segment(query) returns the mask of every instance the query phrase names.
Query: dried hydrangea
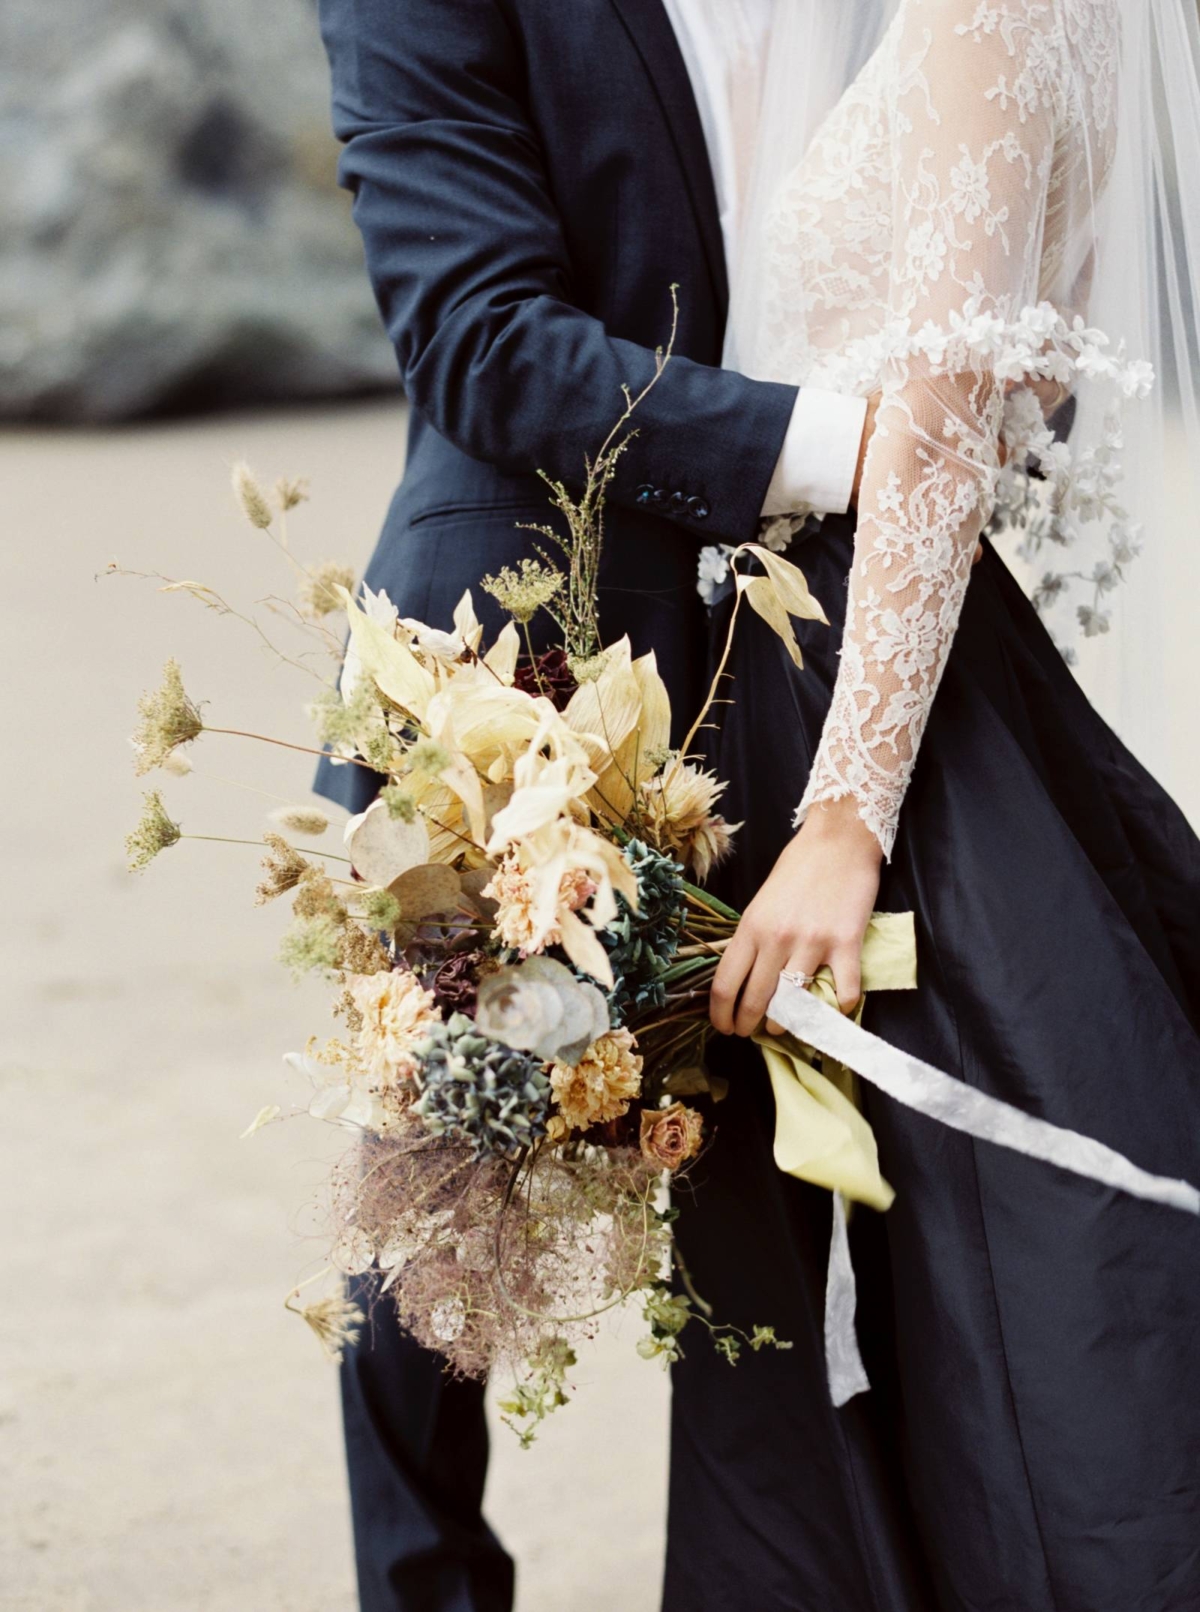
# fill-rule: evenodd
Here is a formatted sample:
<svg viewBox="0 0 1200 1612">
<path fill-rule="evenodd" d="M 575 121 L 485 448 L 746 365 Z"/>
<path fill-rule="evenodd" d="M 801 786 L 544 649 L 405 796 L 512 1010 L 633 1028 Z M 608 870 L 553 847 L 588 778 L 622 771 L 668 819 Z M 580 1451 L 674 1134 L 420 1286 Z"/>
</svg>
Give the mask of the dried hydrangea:
<svg viewBox="0 0 1200 1612">
<path fill-rule="evenodd" d="M 148 791 L 144 797 L 143 813 L 136 828 L 126 837 L 125 845 L 130 872 L 140 872 L 162 851 L 176 844 L 182 837 L 181 829 L 170 817 L 165 808 L 161 795 L 158 791 Z"/>
<path fill-rule="evenodd" d="M 539 1060 L 481 1035 L 473 1021 L 457 1013 L 437 1027 L 415 1051 L 419 1061 L 415 1077 L 420 1093 L 414 1108 L 432 1134 L 470 1142 L 474 1155 L 512 1156 L 545 1134 L 551 1085 Z"/>
<path fill-rule="evenodd" d="M 343 601 L 338 591 L 339 587 L 352 593 L 356 576 L 351 568 L 335 561 L 323 561 L 307 567 L 299 586 L 299 605 L 303 614 L 314 619 L 319 619 L 343 608 Z"/>
<path fill-rule="evenodd" d="M 143 695 L 137 704 L 141 720 L 131 739 L 136 753 L 135 772 L 139 776 L 165 764 L 179 746 L 193 741 L 203 730 L 203 722 L 198 708 L 184 690 L 178 663 L 172 657 L 165 665 L 162 685 L 158 690 Z"/>
<path fill-rule="evenodd" d="M 526 625 L 540 609 L 546 606 L 560 593 L 565 581 L 562 573 L 538 560 L 528 556 L 521 559 L 519 572 L 506 566 L 496 575 L 484 576 L 481 585 L 516 622 Z"/>
<path fill-rule="evenodd" d="M 562 1118 L 570 1129 L 582 1131 L 618 1118 L 627 1113 L 631 1102 L 640 1095 L 643 1060 L 636 1050 L 636 1040 L 629 1030 L 620 1028 L 608 1032 L 592 1045 L 578 1062 L 569 1066 L 558 1062 L 552 1067 L 550 1078 L 552 1091 Z"/>
</svg>

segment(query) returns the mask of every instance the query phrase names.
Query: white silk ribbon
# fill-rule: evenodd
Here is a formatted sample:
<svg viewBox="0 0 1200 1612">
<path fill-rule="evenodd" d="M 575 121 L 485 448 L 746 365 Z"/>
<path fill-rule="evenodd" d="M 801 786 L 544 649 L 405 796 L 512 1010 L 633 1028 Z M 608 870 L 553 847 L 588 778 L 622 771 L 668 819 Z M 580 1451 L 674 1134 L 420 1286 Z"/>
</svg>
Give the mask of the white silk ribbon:
<svg viewBox="0 0 1200 1612">
<path fill-rule="evenodd" d="M 969 1086 L 869 1032 L 808 989 L 781 980 L 766 1015 L 801 1042 L 850 1069 L 896 1101 L 964 1134 L 999 1145 L 1141 1198 L 1200 1216 L 1200 1191 L 1190 1183 L 1149 1173 L 1115 1150 L 1091 1138 L 1033 1116 Z M 845 1199 L 836 1192 L 826 1293 L 825 1350 L 831 1400 L 837 1406 L 870 1387 L 858 1348 L 854 1322 L 856 1293 L 847 1232 Z"/>
</svg>

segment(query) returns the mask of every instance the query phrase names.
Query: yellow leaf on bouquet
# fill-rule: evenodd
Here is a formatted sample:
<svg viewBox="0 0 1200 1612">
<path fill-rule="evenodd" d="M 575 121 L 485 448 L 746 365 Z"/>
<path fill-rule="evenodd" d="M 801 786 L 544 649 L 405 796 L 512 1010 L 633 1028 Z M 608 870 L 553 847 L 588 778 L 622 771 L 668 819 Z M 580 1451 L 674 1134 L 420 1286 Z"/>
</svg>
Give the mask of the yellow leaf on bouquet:
<svg viewBox="0 0 1200 1612">
<path fill-rule="evenodd" d="M 534 698 L 519 689 L 506 686 L 487 673 L 480 676 L 478 667 L 466 667 L 429 701 L 424 721 L 431 738 L 467 756 L 480 770 L 487 771 L 496 755 L 506 748 L 527 745 L 547 718 L 548 702 Z"/>
<path fill-rule="evenodd" d="M 470 590 L 464 592 L 453 614 L 453 620 L 456 631 L 461 638 L 465 649 L 473 653 L 477 651 L 483 635 L 483 628 L 476 615 Z"/>
<path fill-rule="evenodd" d="M 364 669 L 384 695 L 419 720 L 423 720 L 436 686 L 434 679 L 421 665 L 412 651 L 388 630 L 361 610 L 347 590 L 340 587 L 335 590 L 342 599 L 348 618 L 353 646 Z"/>
<path fill-rule="evenodd" d="M 746 600 L 781 639 L 791 659 L 798 669 L 803 667 L 803 660 L 789 614 L 770 579 L 764 576 L 746 576 L 738 574 L 737 587 Z"/>
<path fill-rule="evenodd" d="M 581 686 L 563 713 L 573 730 L 593 742 L 592 763 L 599 776 L 589 802 L 598 815 L 622 823 L 631 810 L 641 778 L 651 771 L 645 757 L 665 748 L 669 740 L 670 714 L 669 701 L 652 653 L 632 662 L 628 638 L 613 646 L 603 672 L 596 679 Z"/>
<path fill-rule="evenodd" d="M 590 800 L 598 815 L 623 824 L 628 818 L 642 783 L 653 774 L 669 744 L 671 715 L 669 695 L 658 671 L 655 654 L 651 652 L 633 662 L 631 670 L 639 691 L 640 711 L 635 725 L 613 752 L 611 764 L 604 768 Z"/>
<path fill-rule="evenodd" d="M 605 664 L 598 676 L 583 683 L 572 696 L 563 714 L 564 720 L 575 734 L 592 737 L 604 751 L 612 754 L 635 727 L 641 713 L 642 695 L 638 678 L 633 669 L 629 639 L 623 638 L 604 652 Z"/>
<path fill-rule="evenodd" d="M 610 991 L 615 983 L 609 958 L 594 929 L 569 910 L 560 913 L 559 925 L 563 950 L 577 967 Z"/>
<path fill-rule="evenodd" d="M 820 621 L 828 625 L 828 620 L 818 600 L 812 594 L 803 573 L 796 566 L 779 555 L 758 544 L 749 543 L 743 546 L 762 563 L 783 606 L 790 615 Z"/>
<path fill-rule="evenodd" d="M 486 838 L 487 820 L 482 779 L 476 769 L 463 754 L 454 754 L 450 765 L 440 771 L 438 776 L 458 797 L 462 803 L 472 837 L 481 848 Z"/>
<path fill-rule="evenodd" d="M 510 620 L 505 626 L 492 646 L 483 657 L 483 662 L 505 685 L 511 685 L 515 674 L 520 652 L 520 636 L 514 623 Z"/>
<path fill-rule="evenodd" d="M 577 773 L 567 761 L 548 762 L 536 781 L 515 789 L 508 804 L 495 814 L 492 825 L 492 834 L 487 846 L 488 853 L 493 855 L 503 851 L 510 843 L 536 833 L 563 816 L 572 800 L 577 798 Z"/>
</svg>

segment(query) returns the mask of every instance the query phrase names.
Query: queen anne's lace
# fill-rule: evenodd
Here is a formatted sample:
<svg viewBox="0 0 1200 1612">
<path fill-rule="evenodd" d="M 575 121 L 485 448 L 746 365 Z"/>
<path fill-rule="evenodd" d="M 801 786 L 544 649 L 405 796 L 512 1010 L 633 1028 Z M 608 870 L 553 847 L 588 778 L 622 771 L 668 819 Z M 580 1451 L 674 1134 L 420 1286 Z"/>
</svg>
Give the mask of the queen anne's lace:
<svg viewBox="0 0 1200 1612">
<path fill-rule="evenodd" d="M 1118 23 L 1114 0 L 904 0 L 877 51 L 818 131 L 803 162 L 781 189 L 768 224 L 769 286 L 762 327 L 774 377 L 861 394 L 880 389 L 883 396 L 864 470 L 842 655 L 832 703 L 797 823 L 814 803 L 850 796 L 889 856 L 903 798 L 963 603 L 978 537 L 1000 501 L 1010 512 L 1022 504 L 1029 462 L 1046 475 L 1046 495 L 1060 522 L 1108 520 L 1117 567 L 1136 545 L 1116 498 L 1111 452 L 1076 467 L 1046 427 L 1040 403 L 1074 390 L 1082 377 L 1110 385 L 1115 399 L 1144 393 L 1153 378 L 1084 324 L 1093 238 L 1082 228 L 1114 157 Z M 997 446 L 1005 438 L 1011 467 L 1001 476 Z M 1119 443 L 1119 422 L 1113 413 L 1109 444 Z"/>
</svg>

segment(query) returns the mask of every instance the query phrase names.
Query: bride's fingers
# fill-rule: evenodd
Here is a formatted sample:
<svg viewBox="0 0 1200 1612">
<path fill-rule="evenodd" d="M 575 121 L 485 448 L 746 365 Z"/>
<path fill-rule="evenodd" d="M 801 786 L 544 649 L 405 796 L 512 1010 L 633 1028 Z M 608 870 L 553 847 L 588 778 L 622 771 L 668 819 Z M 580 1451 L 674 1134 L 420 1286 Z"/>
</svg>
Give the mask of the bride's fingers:
<svg viewBox="0 0 1200 1612">
<path fill-rule="evenodd" d="M 852 1011 L 861 997 L 861 946 L 835 948 L 828 959 L 833 973 L 839 1008 L 844 1014 Z"/>
<path fill-rule="evenodd" d="M 735 1020 L 735 1033 L 745 1038 L 753 1035 L 763 1023 L 767 1008 L 777 987 L 781 970 L 786 960 L 786 953 L 780 950 L 758 952 L 749 977 L 743 989 Z"/>
<path fill-rule="evenodd" d="M 753 943 L 739 928 L 724 954 L 716 971 L 710 993 L 710 1020 L 715 1030 L 726 1035 L 733 1034 L 738 994 L 754 963 L 756 950 Z"/>
<path fill-rule="evenodd" d="M 785 963 L 785 971 L 798 978 L 812 981 L 821 966 L 821 960 L 814 951 L 806 954 L 793 954 Z M 770 1035 L 782 1035 L 787 1033 L 785 1027 L 768 1018 L 765 1027 Z"/>
</svg>

